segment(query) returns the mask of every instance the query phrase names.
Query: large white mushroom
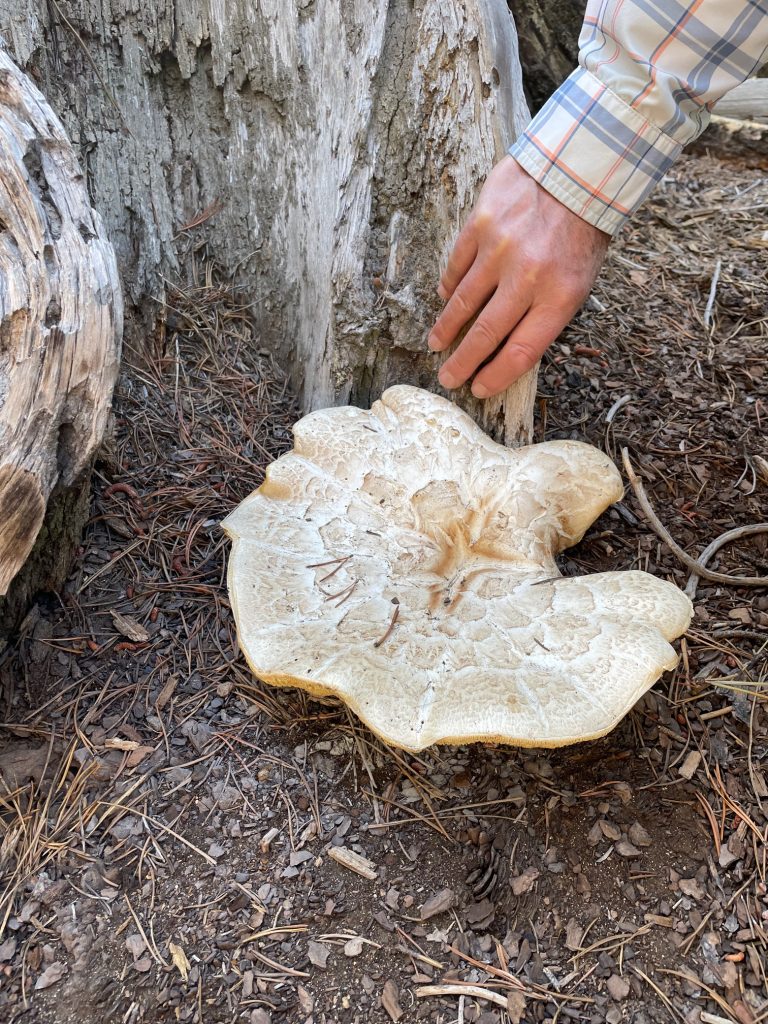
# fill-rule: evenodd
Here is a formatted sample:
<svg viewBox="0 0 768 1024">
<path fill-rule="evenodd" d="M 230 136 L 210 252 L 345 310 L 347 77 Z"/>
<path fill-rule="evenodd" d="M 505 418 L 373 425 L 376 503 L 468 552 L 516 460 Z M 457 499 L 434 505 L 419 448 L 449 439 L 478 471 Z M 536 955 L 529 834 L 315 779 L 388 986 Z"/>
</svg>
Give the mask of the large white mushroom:
<svg viewBox="0 0 768 1024">
<path fill-rule="evenodd" d="M 674 586 L 637 570 L 563 578 L 554 562 L 557 553 L 579 541 L 593 520 L 624 493 L 620 474 L 599 450 L 579 442 L 555 441 L 512 450 L 492 442 L 470 418 L 447 400 L 411 386 L 389 388 L 370 411 L 349 407 L 322 410 L 306 416 L 294 427 L 295 449 L 270 465 L 264 483 L 224 521 L 233 543 L 229 566 L 229 590 L 241 647 L 255 675 L 270 684 L 301 687 L 315 695 L 336 695 L 388 743 L 415 751 L 434 743 L 498 741 L 524 746 L 556 746 L 599 737 L 611 729 L 677 657 L 669 642 L 686 631 L 693 610 L 687 597 Z"/>
</svg>

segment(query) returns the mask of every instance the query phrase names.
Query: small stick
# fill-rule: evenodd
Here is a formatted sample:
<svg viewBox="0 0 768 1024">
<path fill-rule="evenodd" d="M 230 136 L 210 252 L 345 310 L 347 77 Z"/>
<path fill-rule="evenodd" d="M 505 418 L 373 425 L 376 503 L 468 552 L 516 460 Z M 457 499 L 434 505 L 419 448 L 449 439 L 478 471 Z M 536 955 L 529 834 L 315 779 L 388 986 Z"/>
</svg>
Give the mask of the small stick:
<svg viewBox="0 0 768 1024">
<path fill-rule="evenodd" d="M 273 960 L 258 950 L 252 949 L 249 952 L 249 956 L 254 957 L 259 960 L 267 966 L 274 970 L 291 977 L 304 978 L 308 978 L 311 976 L 307 972 L 299 971 L 283 965 Z"/>
<path fill-rule="evenodd" d="M 729 584 L 733 586 L 768 587 L 768 577 L 744 577 L 730 576 L 708 570 L 699 562 L 689 556 L 674 540 L 655 514 L 641 481 L 636 474 L 630 460 L 627 448 L 622 448 L 622 458 L 625 470 L 636 497 L 650 524 L 659 537 L 684 565 L 691 569 L 699 576 L 710 581 Z M 768 523 L 758 524 L 761 530 L 750 528 L 755 532 L 768 532 Z"/>
<path fill-rule="evenodd" d="M 259 847 L 262 853 L 267 854 L 273 841 L 278 835 L 280 831 L 276 826 L 268 830 L 262 837 L 259 843 Z"/>
<path fill-rule="evenodd" d="M 375 863 L 345 847 L 331 847 L 328 851 L 328 856 L 333 860 L 342 866 L 359 874 L 372 881 L 377 879 L 378 875 Z"/>
<path fill-rule="evenodd" d="M 374 642 L 374 647 L 379 648 L 390 636 L 399 617 L 399 603 L 394 609 L 389 626 L 386 632 L 379 640 Z"/>
<path fill-rule="evenodd" d="M 704 314 L 704 324 L 707 329 L 711 331 L 712 327 L 713 314 L 713 310 L 722 264 L 722 260 L 718 258 L 712 280 L 709 294 Z"/>
<path fill-rule="evenodd" d="M 705 566 L 716 552 L 727 543 L 746 537 L 768 532 L 768 523 L 759 523 L 754 525 L 735 528 L 724 533 L 710 543 L 700 555 L 698 561 L 700 565 Z M 696 594 L 699 577 L 695 571 L 688 579 L 684 592 L 693 600 Z"/>
<path fill-rule="evenodd" d="M 702 931 L 713 914 L 713 910 L 710 910 L 697 927 L 685 941 L 681 947 L 680 946 L 683 955 L 687 956 L 697 935 Z"/>
<path fill-rule="evenodd" d="M 129 900 L 128 896 L 124 892 L 124 898 L 130 913 L 148 950 L 157 963 L 166 968 L 169 966 L 159 953 L 155 944 L 149 940 L 145 931 Z"/>
<path fill-rule="evenodd" d="M 735 1021 L 739 1019 L 728 1003 L 716 992 L 696 976 L 683 972 L 670 969 L 659 968 L 660 973 L 671 975 L 682 979 L 704 990 L 711 999 L 722 1009 L 729 1014 L 730 1020 Z"/>
<path fill-rule="evenodd" d="M 632 395 L 624 395 L 614 402 L 605 417 L 607 424 L 611 424 L 617 413 L 623 406 L 632 401 Z"/>
<path fill-rule="evenodd" d="M 480 986 L 472 985 L 439 984 L 420 986 L 415 991 L 417 998 L 425 998 L 445 996 L 469 996 L 476 999 L 486 1000 L 506 1009 L 508 1005 L 507 997 Z"/>
<path fill-rule="evenodd" d="M 706 721 L 730 714 L 733 710 L 733 706 L 730 705 L 725 707 L 704 713 L 699 716 L 702 721 Z"/>
</svg>

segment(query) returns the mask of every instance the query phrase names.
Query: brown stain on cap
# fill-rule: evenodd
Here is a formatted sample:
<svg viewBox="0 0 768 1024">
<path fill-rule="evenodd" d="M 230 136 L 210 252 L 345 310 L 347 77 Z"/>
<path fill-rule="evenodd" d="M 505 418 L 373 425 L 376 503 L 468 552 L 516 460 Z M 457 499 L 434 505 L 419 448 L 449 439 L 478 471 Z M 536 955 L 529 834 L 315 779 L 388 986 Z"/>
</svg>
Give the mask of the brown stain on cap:
<svg viewBox="0 0 768 1024">
<path fill-rule="evenodd" d="M 45 502 L 37 478 L 27 470 L 12 466 L 2 466 L 0 470 L 0 595 L 5 594 L 12 580 L 27 559 L 34 545 L 45 516 Z"/>
<path fill-rule="evenodd" d="M 294 497 L 295 493 L 289 485 L 285 481 L 277 479 L 268 472 L 262 484 L 258 489 L 258 493 L 265 497 L 275 500 L 287 500 Z"/>
</svg>

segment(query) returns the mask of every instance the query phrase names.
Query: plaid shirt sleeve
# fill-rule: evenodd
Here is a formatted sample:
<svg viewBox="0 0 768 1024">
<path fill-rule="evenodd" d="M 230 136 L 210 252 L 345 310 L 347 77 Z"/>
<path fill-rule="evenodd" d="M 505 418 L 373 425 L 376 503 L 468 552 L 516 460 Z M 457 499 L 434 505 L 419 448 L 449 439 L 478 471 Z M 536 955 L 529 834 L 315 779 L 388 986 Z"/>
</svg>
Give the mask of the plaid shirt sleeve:
<svg viewBox="0 0 768 1024">
<path fill-rule="evenodd" d="M 679 155 L 681 149 L 706 127 L 712 105 L 732 88 L 749 77 L 768 59 L 768 0 L 589 0 L 579 43 L 579 66 L 543 107 L 508 152 L 532 177 L 576 214 L 607 233 L 614 233 L 641 203 Z"/>
</svg>

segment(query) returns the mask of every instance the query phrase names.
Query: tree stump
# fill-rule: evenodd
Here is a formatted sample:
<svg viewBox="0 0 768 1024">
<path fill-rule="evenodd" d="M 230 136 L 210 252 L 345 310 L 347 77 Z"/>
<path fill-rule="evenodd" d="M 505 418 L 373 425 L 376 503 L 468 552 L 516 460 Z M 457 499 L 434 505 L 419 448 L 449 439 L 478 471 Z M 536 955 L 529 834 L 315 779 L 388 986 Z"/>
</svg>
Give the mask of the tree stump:
<svg viewBox="0 0 768 1024">
<path fill-rule="evenodd" d="M 258 321 L 262 341 L 289 367 L 304 410 L 348 402 L 366 406 L 392 383 L 413 383 L 436 390 L 439 358 L 427 352 L 426 337 L 439 306 L 436 290 L 442 263 L 486 176 L 527 121 L 514 23 L 505 0 L 299 0 L 273 5 L 234 0 L 224 8 L 204 0 L 169 5 L 163 1 L 91 0 L 66 5 L 46 0 L 5 0 L 9 40 L 21 64 L 34 66 L 49 97 L 81 149 L 94 201 L 115 243 L 127 296 L 145 311 L 147 294 L 162 300 L 165 278 L 179 278 L 189 249 L 203 250 L 249 299 Z M 535 382 L 535 372 L 500 400 L 476 403 L 467 388 L 452 397 L 497 438 L 514 444 L 529 437 Z"/>
<path fill-rule="evenodd" d="M 41 93 L 0 47 L 0 635 L 14 625 L 34 591 L 59 585 L 66 573 L 87 512 L 87 489 L 92 459 L 104 433 L 119 362 L 122 321 L 122 305 L 115 258 L 98 215 L 91 207 L 77 159 L 63 128 Z"/>
<path fill-rule="evenodd" d="M 586 0 L 506 0 L 514 13 L 520 37 L 520 57 L 522 62 L 526 92 L 530 99 L 532 108 L 536 111 L 544 104 L 551 94 L 577 66 L 578 56 L 578 42 L 586 7 Z"/>
</svg>

